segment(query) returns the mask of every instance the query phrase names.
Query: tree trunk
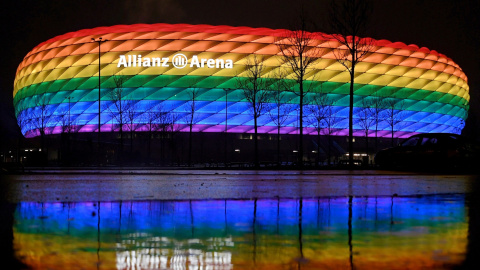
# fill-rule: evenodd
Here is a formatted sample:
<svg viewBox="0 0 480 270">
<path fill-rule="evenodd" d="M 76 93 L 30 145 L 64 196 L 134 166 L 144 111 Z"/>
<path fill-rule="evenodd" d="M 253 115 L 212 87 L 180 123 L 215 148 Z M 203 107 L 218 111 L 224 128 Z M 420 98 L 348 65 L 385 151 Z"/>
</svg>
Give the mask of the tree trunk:
<svg viewBox="0 0 480 270">
<path fill-rule="evenodd" d="M 281 162 L 280 157 L 280 126 L 278 126 L 277 129 L 277 159 L 278 165 L 279 167 Z"/>
<path fill-rule="evenodd" d="M 368 134 L 368 130 L 366 130 L 366 137 L 365 135 L 366 143 L 366 147 L 365 151 L 367 155 L 366 161 L 367 159 L 367 163 L 366 165 L 368 166 L 369 157 L 368 152 L 369 154 L 369 142 L 368 144 L 369 139 Z"/>
<path fill-rule="evenodd" d="M 162 131 L 161 138 L 161 165 L 164 165 L 165 159 L 165 149 L 166 145 L 165 140 L 166 134 L 163 132 Z"/>
<path fill-rule="evenodd" d="M 124 125 L 120 124 L 120 145 L 119 158 L 120 156 L 119 161 L 121 165 L 123 161 L 124 142 L 123 144 L 123 126 Z"/>
<path fill-rule="evenodd" d="M 133 131 L 133 127 L 132 125 L 130 132 L 130 152 L 132 155 L 133 151 L 133 137 L 134 133 Z"/>
<path fill-rule="evenodd" d="M 299 167 L 302 168 L 303 168 L 303 93 L 304 95 L 303 88 L 303 77 L 302 80 L 300 84 L 300 104 L 299 113 L 300 111 L 299 120 L 299 133 L 300 131 L 298 156 Z"/>
<path fill-rule="evenodd" d="M 44 132 L 41 132 L 41 150 L 44 154 L 45 150 L 45 137 Z"/>
<path fill-rule="evenodd" d="M 255 117 L 254 120 L 254 149 L 255 153 L 254 154 L 254 160 L 255 168 L 259 168 L 259 164 L 258 149 L 258 140 L 257 121 L 257 117 Z"/>
<path fill-rule="evenodd" d="M 189 151 L 188 162 L 188 166 L 191 166 L 192 158 L 192 124 L 190 124 L 189 131 Z"/>
<path fill-rule="evenodd" d="M 148 142 L 147 146 L 148 144 L 147 155 L 147 162 L 149 166 L 151 162 L 151 148 L 152 134 L 151 127 L 148 133 Z"/>
<path fill-rule="evenodd" d="M 392 121 L 392 127 L 391 132 L 392 130 L 391 137 L 391 146 L 394 147 L 394 125 Z"/>
<path fill-rule="evenodd" d="M 47 165 L 48 163 L 48 153 L 45 146 L 45 135 L 44 131 L 41 131 L 41 148 L 42 154 L 41 152 L 42 160 L 43 165 Z M 19 159 L 19 155 L 17 155 L 18 160 Z"/>
<path fill-rule="evenodd" d="M 318 129 L 317 136 L 317 155 L 316 166 L 320 165 L 319 164 L 320 158 L 320 129 Z"/>
<path fill-rule="evenodd" d="M 331 154 L 331 136 L 329 133 L 328 138 L 328 166 L 330 166 Z"/>
<path fill-rule="evenodd" d="M 353 169 L 354 165 L 353 162 L 354 158 L 353 143 L 353 113 L 354 93 L 354 66 L 352 66 L 352 69 L 350 73 L 350 86 L 349 113 L 349 141 L 348 145 L 349 155 L 349 169 Z"/>
</svg>

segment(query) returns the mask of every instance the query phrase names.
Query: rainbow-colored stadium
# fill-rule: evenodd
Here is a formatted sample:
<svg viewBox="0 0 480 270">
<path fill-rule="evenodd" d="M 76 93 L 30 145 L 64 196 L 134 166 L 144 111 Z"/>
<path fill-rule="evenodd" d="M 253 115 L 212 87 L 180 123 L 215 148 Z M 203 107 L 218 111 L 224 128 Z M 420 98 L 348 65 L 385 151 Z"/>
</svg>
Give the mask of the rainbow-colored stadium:
<svg viewBox="0 0 480 270">
<path fill-rule="evenodd" d="M 76 132 L 98 132 L 98 93 L 99 43 L 91 41 L 100 37 L 107 40 L 101 44 L 101 132 L 118 131 L 118 125 L 109 108 L 112 104 L 111 93 L 115 87 L 113 77 L 124 77 L 124 98 L 135 103 L 135 121 L 137 131 L 145 130 L 145 114 L 161 107 L 179 115 L 186 115 L 185 105 L 190 99 L 189 92 L 193 87 L 199 91 L 196 115 L 198 119 L 192 129 L 196 132 L 224 132 L 227 117 L 228 133 L 249 133 L 254 131 L 253 117 L 241 89 L 237 89 L 238 80 L 246 76 L 245 65 L 252 55 L 259 55 L 267 68 L 264 77 L 270 77 L 278 69 L 288 69 L 280 64 L 281 53 L 275 42 L 285 34 L 285 30 L 275 30 L 262 28 L 179 24 L 138 24 L 95 28 L 77 31 L 58 36 L 40 44 L 28 53 L 18 68 L 14 85 L 14 103 L 19 126 L 26 137 L 40 136 L 38 122 L 45 126 L 44 132 L 48 134 L 61 133 L 65 124 L 61 119 L 67 114 Z M 373 50 L 356 66 L 354 119 L 358 120 L 363 98 L 377 97 L 402 101 L 402 118 L 394 132 L 395 137 L 404 137 L 418 133 L 443 132 L 459 133 L 467 116 L 469 100 L 469 89 L 466 76 L 457 64 L 444 55 L 426 48 L 378 39 L 373 44 Z M 348 135 L 348 105 L 349 73 L 335 59 L 334 50 L 343 48 L 338 42 L 326 35 L 319 35 L 314 44 L 321 51 L 306 77 L 310 84 L 318 86 L 333 100 L 334 111 L 339 120 L 334 135 Z M 298 96 L 287 91 L 285 103 L 292 108 L 280 131 L 284 134 L 298 134 Z M 259 133 L 277 133 L 277 127 L 265 112 L 259 119 Z M 384 121 L 378 124 L 378 136 L 391 137 L 391 127 Z M 354 136 L 363 136 L 364 132 L 358 122 L 354 120 Z M 173 59 L 180 54 L 187 60 L 185 68 Z M 203 67 L 192 63 L 196 56 L 198 60 L 211 58 L 213 62 L 204 61 Z M 180 130 L 187 131 L 188 127 L 183 119 L 176 123 Z M 145 59 L 159 59 L 156 66 L 143 64 Z M 313 126 L 306 124 L 304 134 L 315 134 Z M 128 57 L 132 60 L 141 55 L 142 62 L 125 64 Z M 304 118 L 309 117 L 306 109 Z M 313 95 L 317 89 L 307 95 Z M 375 136 L 373 129 L 370 136 Z"/>
</svg>

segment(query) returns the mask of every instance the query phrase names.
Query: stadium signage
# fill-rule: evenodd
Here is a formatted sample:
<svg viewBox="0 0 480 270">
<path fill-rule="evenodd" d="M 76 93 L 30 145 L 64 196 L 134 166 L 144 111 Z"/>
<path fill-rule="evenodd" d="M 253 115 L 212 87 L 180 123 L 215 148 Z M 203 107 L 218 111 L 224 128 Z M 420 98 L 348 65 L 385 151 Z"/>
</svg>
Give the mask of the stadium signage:
<svg viewBox="0 0 480 270">
<path fill-rule="evenodd" d="M 143 57 L 143 59 L 141 55 L 121 55 L 118 62 L 117 67 L 168 67 L 172 66 L 178 69 L 181 69 L 187 66 L 191 68 L 210 68 L 233 69 L 233 60 L 229 59 L 223 59 L 200 58 L 196 55 L 192 56 L 190 60 L 184 54 L 178 53 L 171 58 L 169 57 Z"/>
</svg>

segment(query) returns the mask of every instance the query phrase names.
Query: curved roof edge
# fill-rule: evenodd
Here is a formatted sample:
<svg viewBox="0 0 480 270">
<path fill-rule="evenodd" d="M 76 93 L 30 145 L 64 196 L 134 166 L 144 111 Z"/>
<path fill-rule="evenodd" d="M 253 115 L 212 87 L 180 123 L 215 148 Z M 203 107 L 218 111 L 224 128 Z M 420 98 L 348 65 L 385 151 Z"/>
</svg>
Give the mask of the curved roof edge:
<svg viewBox="0 0 480 270">
<path fill-rule="evenodd" d="M 61 40 L 92 35 L 99 35 L 111 33 L 162 31 L 177 31 L 196 32 L 242 34 L 276 36 L 280 36 L 284 35 L 287 29 L 256 28 L 243 26 L 236 26 L 218 25 L 218 26 L 203 24 L 196 25 L 188 24 L 174 24 L 158 23 L 156 24 L 141 24 L 123 25 L 105 26 L 69 32 L 55 37 L 41 43 L 33 48 L 32 51 L 46 44 Z M 376 45 L 427 53 L 450 60 L 456 64 L 453 60 L 445 55 L 433 50 L 413 44 L 408 45 L 402 42 L 393 42 L 385 39 L 379 40 L 372 39 Z M 320 32 L 314 32 L 319 34 L 323 39 L 327 39 L 332 34 L 327 34 Z M 456 66 L 461 69 L 457 64 Z"/>
</svg>

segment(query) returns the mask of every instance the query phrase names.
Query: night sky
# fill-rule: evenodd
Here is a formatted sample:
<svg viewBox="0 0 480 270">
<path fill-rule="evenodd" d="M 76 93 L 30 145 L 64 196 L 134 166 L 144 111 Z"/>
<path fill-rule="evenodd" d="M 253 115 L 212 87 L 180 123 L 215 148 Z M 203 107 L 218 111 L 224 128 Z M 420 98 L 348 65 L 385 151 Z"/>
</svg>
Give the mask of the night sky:
<svg viewBox="0 0 480 270">
<path fill-rule="evenodd" d="M 1 16 L 2 46 L 0 86 L 0 118 L 3 134 L 9 137 L 18 136 L 19 132 L 13 113 L 12 97 L 14 76 L 18 65 L 26 54 L 38 44 L 58 35 L 87 28 L 124 24 L 147 23 L 184 23 L 279 28 L 288 28 L 292 23 L 302 2 L 319 31 L 329 33 L 328 14 L 329 1 L 255 0 L 230 1 L 224 0 L 203 1 L 187 0 L 125 0 L 107 1 L 93 0 L 71 1 L 59 0 L 39 1 L 16 0 L 18 1 L 2 1 L 0 12 Z M 412 44 L 438 51 L 453 59 L 465 72 L 469 80 L 471 100 L 470 114 L 466 128 L 469 135 L 476 134 L 480 121 L 480 80 L 478 76 L 480 69 L 480 0 L 462 0 L 458 1 L 442 0 L 415 1 L 411 0 L 394 1 L 379 0 L 371 1 L 372 11 L 367 36 L 377 39 L 384 39 Z"/>
</svg>

